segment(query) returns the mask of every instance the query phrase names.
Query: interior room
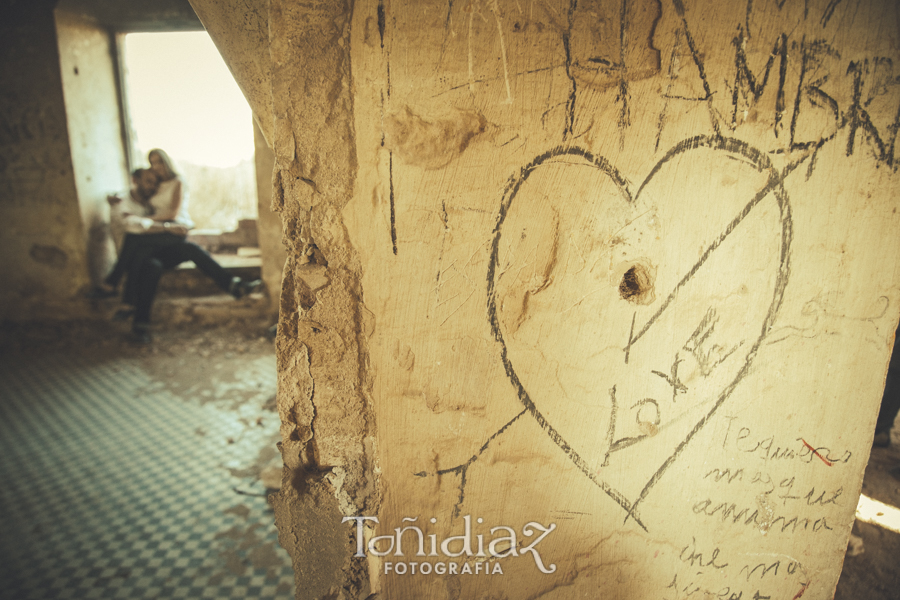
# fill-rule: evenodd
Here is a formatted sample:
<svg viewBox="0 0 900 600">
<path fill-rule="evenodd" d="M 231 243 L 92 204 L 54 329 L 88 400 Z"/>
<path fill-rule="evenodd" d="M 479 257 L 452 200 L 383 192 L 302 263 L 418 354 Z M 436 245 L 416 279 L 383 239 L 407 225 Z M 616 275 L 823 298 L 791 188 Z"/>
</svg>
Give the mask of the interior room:
<svg viewBox="0 0 900 600">
<path fill-rule="evenodd" d="M 714 9 L 710 0 L 365 0 L 309 3 L 277 0 L 0 0 L 0 478 L 0 598 L 538 599 L 602 598 L 893 599 L 900 597 L 900 429 L 877 422 L 900 312 L 899 175 L 893 148 L 900 126 L 900 9 L 887 0 L 747 0 Z M 161 189 L 178 189 L 166 206 Z"/>
<path fill-rule="evenodd" d="M 135 3 L 66 1 L 2 3 L 2 183 L 3 245 L 2 352 L 3 471 L 11 485 L 3 495 L 2 598 L 293 598 L 294 574 L 290 559 L 278 542 L 272 509 L 266 498 L 281 484 L 274 342 L 284 252 L 279 217 L 270 210 L 272 153 L 253 124 L 251 112 L 217 53 L 214 57 L 244 106 L 235 108 L 220 96 L 200 114 L 188 104 L 192 94 L 209 103 L 216 83 L 194 78 L 178 85 L 170 81 L 182 60 L 201 61 L 182 46 L 145 57 L 130 38 L 163 36 L 202 37 L 201 52 L 216 51 L 187 1 Z M 117 247 L 107 195 L 128 193 L 131 169 L 147 166 L 147 152 L 155 147 L 168 148 L 190 189 L 191 215 L 196 225 L 189 236 L 235 276 L 265 280 L 265 291 L 237 300 L 222 292 L 189 261 L 162 276 L 154 310 L 155 338 L 149 346 L 129 341 L 127 323 L 112 321 L 119 298 L 98 298 L 92 293 L 114 265 Z M 217 129 L 240 128 L 240 156 L 191 157 L 191 148 L 178 152 L 189 124 L 160 122 L 158 113 L 171 107 L 157 92 L 181 94 L 179 110 L 195 121 L 208 118 Z M 206 152 L 223 152 L 229 141 L 207 139 Z"/>
</svg>

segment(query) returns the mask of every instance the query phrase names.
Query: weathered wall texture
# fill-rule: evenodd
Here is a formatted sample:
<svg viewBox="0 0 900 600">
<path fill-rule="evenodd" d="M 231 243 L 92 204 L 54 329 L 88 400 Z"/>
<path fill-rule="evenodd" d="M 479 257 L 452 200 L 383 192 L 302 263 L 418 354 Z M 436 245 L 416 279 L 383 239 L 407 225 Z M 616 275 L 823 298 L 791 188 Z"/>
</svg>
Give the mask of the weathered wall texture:
<svg viewBox="0 0 900 600">
<path fill-rule="evenodd" d="M 0 220 L 3 230 L 0 240 L 0 318 L 71 317 L 84 307 L 71 301 L 89 281 L 83 231 L 67 131 L 59 57 L 51 2 L 5 3 L 0 21 Z"/>
<path fill-rule="evenodd" d="M 288 246 L 278 343 L 285 482 L 277 513 L 283 543 L 294 555 L 299 598 L 527 598 L 716 598 L 827 599 L 833 594 L 853 518 L 900 306 L 895 141 L 900 125 L 899 19 L 896 3 L 878 0 L 728 3 L 700 0 L 436 2 L 364 0 L 351 5 L 260 1 L 238 11 L 228 1 L 194 0 L 198 14 L 219 24 L 217 45 L 255 53 L 240 60 L 272 67 L 257 104 L 271 93 L 276 166 L 273 205 L 281 211 Z M 427 536 L 418 557 L 416 531 L 377 540 L 357 559 L 354 523 L 339 524 L 339 515 L 379 517 L 366 538 L 416 526 Z M 246 11 L 268 15 L 269 43 L 241 49 L 235 40 Z M 421 563 L 453 565 L 457 572 L 421 574 Z"/>
<path fill-rule="evenodd" d="M 231 1 L 214 1 L 191 2 L 257 113 L 258 126 L 274 150 L 271 210 L 280 214 L 287 253 L 281 290 L 278 332 L 279 407 L 282 423 L 285 482 L 275 510 L 282 544 L 291 552 L 298 579 L 298 598 L 318 598 L 343 591 L 355 598 L 369 595 L 366 560 L 352 557 L 352 534 L 340 520 L 341 515 L 377 512 L 374 422 L 369 395 L 371 380 L 366 366 L 366 340 L 375 322 L 361 301 L 359 258 L 348 237 L 341 212 L 353 196 L 356 173 L 350 55 L 351 5 L 347 3 L 254 2 L 235 7 Z M 268 28 L 253 28 L 249 38 L 244 36 L 246 23 L 264 23 Z M 261 30 L 269 36 L 264 41 L 257 38 Z M 267 118 L 265 104 L 272 104 Z"/>
<path fill-rule="evenodd" d="M 338 514 L 372 514 L 377 508 L 374 417 L 371 406 L 371 374 L 367 367 L 367 339 L 374 327 L 374 318 L 362 302 L 359 255 L 349 240 L 341 211 L 353 196 L 357 167 L 354 141 L 350 51 L 351 11 L 350 3 L 315 3 L 269 2 L 269 21 L 274 121 L 273 137 L 276 166 L 272 206 L 280 210 L 288 253 L 282 291 L 278 338 L 279 397 L 286 476 L 276 513 L 282 544 L 292 552 L 301 597 L 317 598 L 336 593 L 365 598 L 369 592 L 365 559 L 352 558 L 351 532 L 336 518 Z"/>
<path fill-rule="evenodd" d="M 61 8 L 56 11 L 57 33 L 71 155 L 84 232 L 89 272 L 94 283 L 99 283 L 115 262 L 115 247 L 109 225 L 109 208 L 106 198 L 108 194 L 127 189 L 130 182 L 123 144 L 116 65 L 113 59 L 115 49 L 111 34 L 90 17 Z"/>
</svg>

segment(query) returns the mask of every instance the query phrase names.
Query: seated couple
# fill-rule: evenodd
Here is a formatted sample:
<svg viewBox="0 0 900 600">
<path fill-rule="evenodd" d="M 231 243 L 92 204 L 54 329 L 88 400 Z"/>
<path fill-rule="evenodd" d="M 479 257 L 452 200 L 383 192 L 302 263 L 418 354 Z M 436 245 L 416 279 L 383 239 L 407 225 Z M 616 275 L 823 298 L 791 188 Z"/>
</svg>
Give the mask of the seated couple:
<svg viewBox="0 0 900 600">
<path fill-rule="evenodd" d="M 98 297 L 113 297 L 123 276 L 127 275 L 122 297 L 123 302 L 134 308 L 117 314 L 133 315 L 132 333 L 136 341 L 150 342 L 149 324 L 152 306 L 162 272 L 187 261 L 193 261 L 200 270 L 215 281 L 218 286 L 239 299 L 260 286 L 260 280 L 247 281 L 234 276 L 215 261 L 205 250 L 193 243 L 186 241 L 186 237 L 193 224 L 188 214 L 181 180 L 177 175 L 167 154 L 156 148 L 149 153 L 150 168 L 136 169 L 132 175 L 132 188 L 124 198 L 109 196 L 112 225 L 125 233 L 116 264 L 96 292 Z"/>
</svg>

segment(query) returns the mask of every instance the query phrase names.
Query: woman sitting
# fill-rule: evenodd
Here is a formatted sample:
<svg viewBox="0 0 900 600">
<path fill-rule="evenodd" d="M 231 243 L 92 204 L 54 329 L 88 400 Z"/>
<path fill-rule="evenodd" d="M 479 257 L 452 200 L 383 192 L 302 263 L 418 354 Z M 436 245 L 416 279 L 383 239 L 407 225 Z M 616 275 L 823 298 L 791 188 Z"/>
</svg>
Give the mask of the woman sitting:
<svg viewBox="0 0 900 600">
<path fill-rule="evenodd" d="M 159 279 L 164 270 L 173 268 L 185 261 L 193 261 L 199 270 L 214 280 L 220 288 L 239 299 L 259 287 L 260 280 L 246 281 L 234 276 L 215 261 L 203 248 L 185 239 L 193 224 L 188 213 L 184 187 L 174 168 L 171 160 L 163 150 L 153 149 L 148 156 L 151 168 L 143 173 L 141 179 L 135 182 L 138 193 L 132 190 L 131 199 L 137 202 L 121 203 L 122 209 L 115 212 L 116 218 L 121 219 L 126 233 L 117 263 L 105 281 L 104 295 L 112 295 L 122 276 L 128 274 L 122 301 L 134 307 L 132 331 L 138 341 L 149 341 L 150 314 Z"/>
</svg>

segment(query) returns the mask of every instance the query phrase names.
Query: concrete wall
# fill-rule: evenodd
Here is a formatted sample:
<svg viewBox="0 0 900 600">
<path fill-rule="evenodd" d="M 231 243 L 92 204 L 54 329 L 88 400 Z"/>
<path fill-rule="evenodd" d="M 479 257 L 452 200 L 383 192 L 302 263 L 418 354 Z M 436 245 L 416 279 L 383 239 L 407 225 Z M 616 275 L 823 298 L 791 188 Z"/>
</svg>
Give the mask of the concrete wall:
<svg viewBox="0 0 900 600">
<path fill-rule="evenodd" d="M 115 261 L 115 247 L 109 227 L 109 208 L 106 198 L 108 194 L 117 193 L 127 189 L 130 181 L 123 145 L 115 47 L 112 35 L 89 16 L 60 8 L 56 12 L 56 19 L 60 60 L 71 154 L 83 225 L 89 272 L 93 283 L 99 283 Z"/>
<path fill-rule="evenodd" d="M 0 319 L 38 317 L 56 318 L 81 314 L 81 305 L 73 301 L 89 282 L 83 230 L 70 147 L 52 2 L 5 3 L 0 26 L 0 222 L 4 228 L 0 240 Z"/>
</svg>

